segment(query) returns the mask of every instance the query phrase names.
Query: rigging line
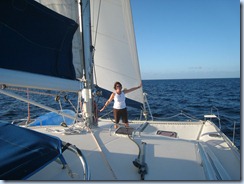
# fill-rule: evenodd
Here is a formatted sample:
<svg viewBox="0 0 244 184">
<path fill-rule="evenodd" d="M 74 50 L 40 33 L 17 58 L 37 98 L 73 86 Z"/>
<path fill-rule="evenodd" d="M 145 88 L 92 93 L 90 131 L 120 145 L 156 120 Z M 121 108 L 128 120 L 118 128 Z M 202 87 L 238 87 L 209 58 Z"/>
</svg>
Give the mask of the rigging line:
<svg viewBox="0 0 244 184">
<path fill-rule="evenodd" d="M 61 113 L 63 111 L 62 106 L 60 98 L 58 101 L 59 103 Z M 61 115 L 63 119 L 63 122 L 66 123 L 65 119 L 62 113 Z"/>
<path fill-rule="evenodd" d="M 201 119 L 198 119 L 190 115 L 185 113 L 182 111 L 182 112 L 172 116 L 163 118 L 153 117 L 154 119 L 163 120 L 172 119 L 172 118 L 180 116 L 184 116 L 193 120 L 195 120 L 199 121 Z"/>
<path fill-rule="evenodd" d="M 163 118 L 153 117 L 155 119 L 161 120 L 172 119 L 173 118 L 181 115 L 181 113 L 178 113 L 178 114 L 168 117 Z"/>
<path fill-rule="evenodd" d="M 99 117 L 100 118 L 102 118 L 110 114 L 110 112 L 111 114 L 113 110 L 112 110 L 107 113 Z M 110 118 L 110 117 L 109 116 L 109 118 Z"/>
<path fill-rule="evenodd" d="M 200 120 L 192 116 L 188 115 L 184 113 L 182 113 L 182 115 L 193 120 L 199 121 Z"/>
<path fill-rule="evenodd" d="M 196 120 L 198 121 L 201 120 L 189 114 L 187 114 L 182 111 L 181 112 L 180 114 L 184 116 L 193 120 Z"/>
<path fill-rule="evenodd" d="M 101 4 L 101 0 L 100 0 L 99 5 L 98 13 L 96 27 L 95 35 L 94 44 L 94 48 L 96 45 L 96 43 L 98 31 L 99 20 L 100 16 Z"/>
<path fill-rule="evenodd" d="M 98 85 L 97 82 L 97 78 L 95 66 L 94 61 L 94 51 L 93 54 L 93 72 L 95 80 L 94 78 L 95 82 L 95 84 Z"/>
<path fill-rule="evenodd" d="M 70 102 L 72 101 L 68 99 L 68 101 L 73 108 L 76 113 L 78 113 L 78 109 L 76 109 L 72 102 Z"/>
<path fill-rule="evenodd" d="M 95 36 L 94 40 L 93 49 L 94 47 L 93 52 L 93 70 L 95 71 L 93 71 L 96 85 L 97 83 L 97 77 L 95 68 L 94 59 L 95 51 L 96 43 L 98 32 L 98 28 L 100 15 L 101 5 L 101 0 L 99 2 L 99 6 L 97 20 L 95 34 L 94 38 Z M 94 10 L 93 12 L 95 12 Z"/>
</svg>

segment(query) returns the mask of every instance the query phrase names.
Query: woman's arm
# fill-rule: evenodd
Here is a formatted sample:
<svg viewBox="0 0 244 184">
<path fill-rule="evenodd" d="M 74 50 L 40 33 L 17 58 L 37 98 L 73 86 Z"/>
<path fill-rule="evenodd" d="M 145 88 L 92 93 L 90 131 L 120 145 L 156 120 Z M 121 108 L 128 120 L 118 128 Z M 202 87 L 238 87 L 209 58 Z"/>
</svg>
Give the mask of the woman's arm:
<svg viewBox="0 0 244 184">
<path fill-rule="evenodd" d="M 141 84 L 137 87 L 134 87 L 130 89 L 126 89 L 125 88 L 124 93 L 128 93 L 138 89 L 142 87 L 142 83 L 139 83 Z"/>
<path fill-rule="evenodd" d="M 107 107 L 114 98 L 114 95 L 116 94 L 112 93 L 110 97 L 106 102 L 102 109 L 99 111 L 102 112 L 106 107 L 106 105 Z"/>
</svg>

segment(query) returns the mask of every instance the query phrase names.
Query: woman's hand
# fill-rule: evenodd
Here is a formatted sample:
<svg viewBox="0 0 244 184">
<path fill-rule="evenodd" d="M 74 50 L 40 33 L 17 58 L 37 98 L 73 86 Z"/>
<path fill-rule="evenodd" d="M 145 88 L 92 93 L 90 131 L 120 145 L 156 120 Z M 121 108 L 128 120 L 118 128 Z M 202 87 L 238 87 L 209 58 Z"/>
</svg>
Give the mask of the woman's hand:
<svg viewBox="0 0 244 184">
<path fill-rule="evenodd" d="M 105 109 L 105 105 L 102 109 L 101 108 L 99 112 L 101 112 Z"/>
<path fill-rule="evenodd" d="M 132 89 L 124 89 L 124 92 L 125 94 L 133 91 L 138 89 L 142 87 L 142 81 L 139 86 L 131 88 Z"/>
<path fill-rule="evenodd" d="M 114 98 L 114 95 L 116 94 L 112 93 L 110 97 L 106 102 L 102 109 L 99 111 L 101 112 L 107 107 Z"/>
</svg>

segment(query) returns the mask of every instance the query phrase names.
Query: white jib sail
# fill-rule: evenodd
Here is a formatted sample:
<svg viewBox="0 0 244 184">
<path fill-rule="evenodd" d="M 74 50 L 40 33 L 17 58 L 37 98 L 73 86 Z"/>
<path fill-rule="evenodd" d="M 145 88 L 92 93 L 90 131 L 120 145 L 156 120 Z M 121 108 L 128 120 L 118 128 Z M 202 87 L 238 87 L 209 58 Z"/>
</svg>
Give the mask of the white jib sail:
<svg viewBox="0 0 244 184">
<path fill-rule="evenodd" d="M 113 86 L 114 82 L 118 81 L 122 83 L 123 87 L 128 89 L 139 85 L 141 81 L 141 77 L 138 59 L 138 57 L 135 39 L 133 23 L 130 4 L 130 0 L 91 0 L 92 34 L 93 44 L 95 48 L 94 63 L 94 80 L 97 85 L 102 88 L 110 91 L 114 91 Z M 143 99 L 142 88 L 127 94 L 127 98 L 128 98 L 140 103 L 143 103 Z"/>
</svg>

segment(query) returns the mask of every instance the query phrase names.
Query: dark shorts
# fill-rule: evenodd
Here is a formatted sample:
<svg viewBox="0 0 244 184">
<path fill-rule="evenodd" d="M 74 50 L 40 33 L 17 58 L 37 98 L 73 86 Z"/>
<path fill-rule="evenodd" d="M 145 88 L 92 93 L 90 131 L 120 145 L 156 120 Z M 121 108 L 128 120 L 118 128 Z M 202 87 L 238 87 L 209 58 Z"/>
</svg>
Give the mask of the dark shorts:
<svg viewBox="0 0 244 184">
<path fill-rule="evenodd" d="M 123 108 L 125 109 L 113 109 L 114 117 L 116 125 L 117 124 L 119 123 L 121 116 L 122 118 L 123 123 L 128 123 L 127 112 L 127 108 Z"/>
</svg>

